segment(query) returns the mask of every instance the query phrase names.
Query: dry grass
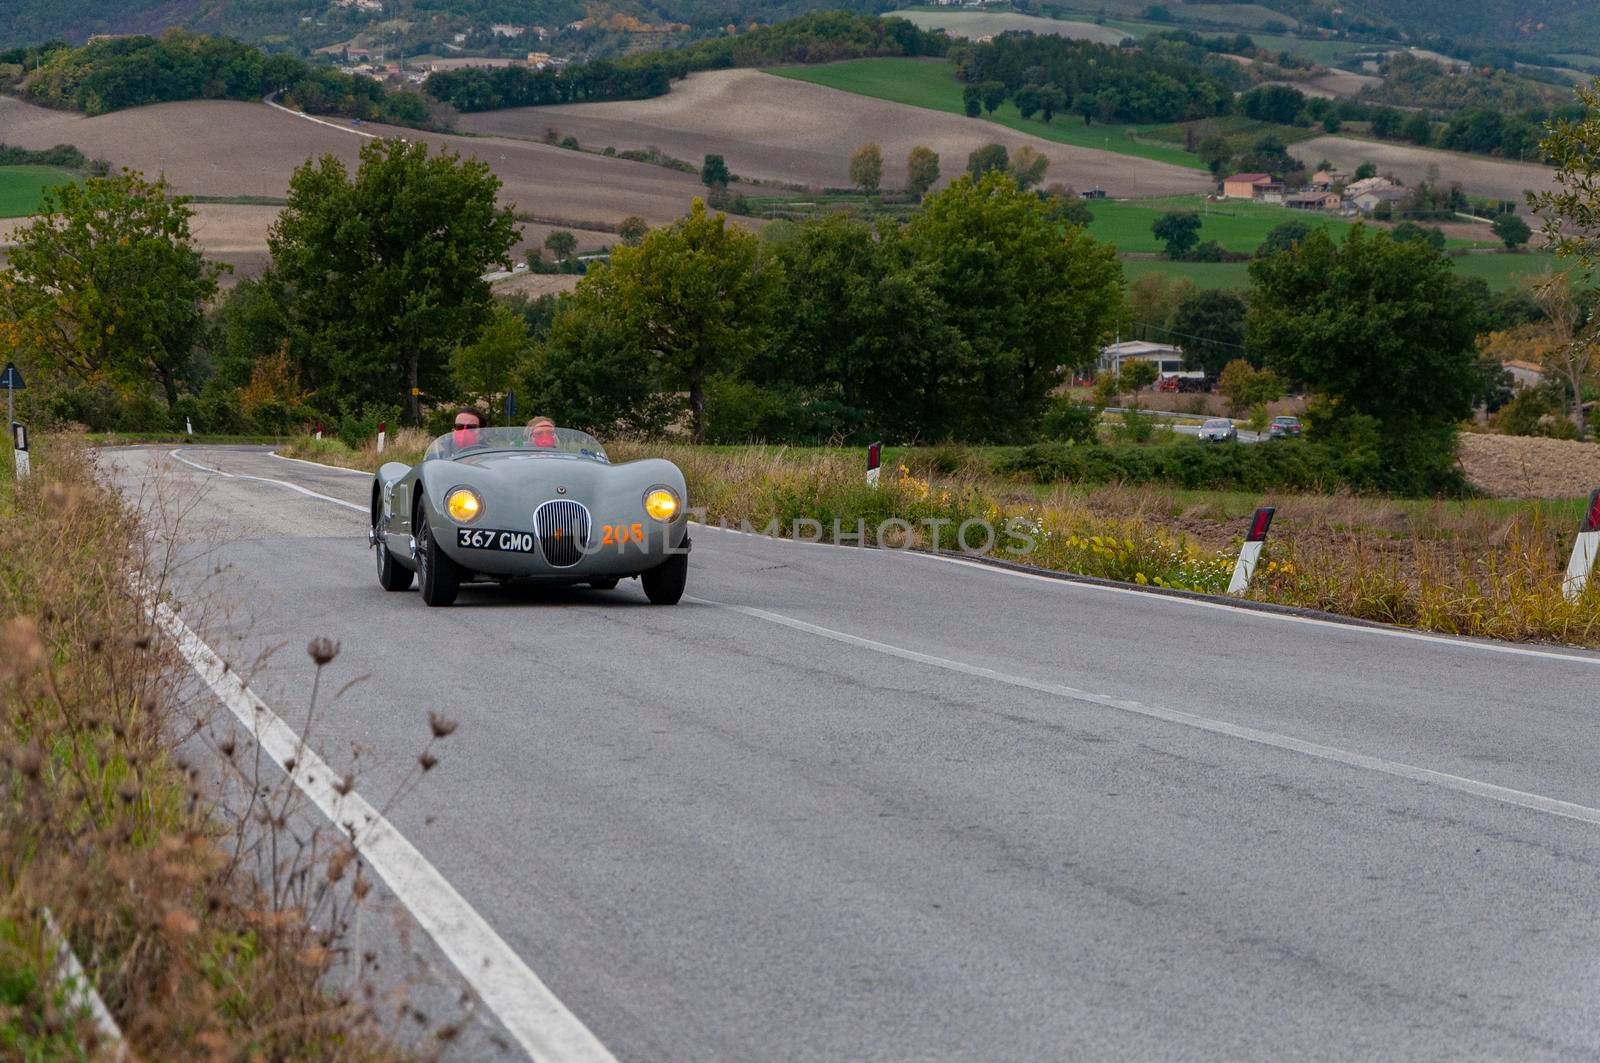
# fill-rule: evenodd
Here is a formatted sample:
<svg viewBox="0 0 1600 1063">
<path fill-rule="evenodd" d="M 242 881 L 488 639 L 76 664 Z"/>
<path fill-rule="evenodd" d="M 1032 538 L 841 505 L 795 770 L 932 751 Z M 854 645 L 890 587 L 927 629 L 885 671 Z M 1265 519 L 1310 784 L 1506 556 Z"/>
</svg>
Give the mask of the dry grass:
<svg viewBox="0 0 1600 1063">
<path fill-rule="evenodd" d="M 249 734 L 212 733 L 181 712 L 183 665 L 150 624 L 129 573 L 160 585 L 170 558 L 155 553 L 138 519 L 96 482 L 82 441 L 55 437 L 37 454 L 34 479 L 20 488 L 0 479 L 0 589 L 7 618 L 0 631 L 0 973 L 0 1056 L 45 1059 L 96 1051 L 96 1033 L 56 989 L 41 924 L 48 905 L 141 1059 L 410 1059 L 389 1037 L 392 1001 L 375 987 L 362 956 L 347 954 L 347 929 L 373 886 L 362 862 L 339 833 L 304 829 L 292 786 L 265 778 Z M 218 807 L 179 752 L 210 742 L 227 768 L 239 806 Z M 309 649 L 319 672 L 337 646 L 314 643 Z"/>
<path fill-rule="evenodd" d="M 938 152 L 946 179 L 962 172 L 969 152 L 995 140 L 1013 150 L 1027 144 L 1052 160 L 1048 179 L 1084 189 L 1099 185 L 1117 194 L 1164 195 L 1207 190 L 1210 176 L 1198 171 L 1093 149 L 1063 145 L 956 115 L 840 91 L 747 69 L 697 73 L 674 85 L 671 94 L 647 100 L 512 109 L 461 116 L 461 128 L 480 133 L 538 139 L 549 126 L 576 137 L 587 147 L 614 146 L 619 150 L 655 147 L 678 158 L 699 159 L 708 153 L 723 153 L 731 170 L 741 176 L 824 187 L 848 185 L 848 157 L 865 142 L 879 143 L 885 159 L 885 187 L 900 187 L 909 150 L 923 144 Z"/>
</svg>

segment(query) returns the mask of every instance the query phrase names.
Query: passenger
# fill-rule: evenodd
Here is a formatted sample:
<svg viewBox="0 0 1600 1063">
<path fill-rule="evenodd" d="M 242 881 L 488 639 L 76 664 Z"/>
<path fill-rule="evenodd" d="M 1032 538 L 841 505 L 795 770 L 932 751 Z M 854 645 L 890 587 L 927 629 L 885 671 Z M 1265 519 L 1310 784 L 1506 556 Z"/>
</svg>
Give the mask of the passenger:
<svg viewBox="0 0 1600 1063">
<path fill-rule="evenodd" d="M 547 417 L 540 416 L 535 418 L 528 423 L 528 429 L 530 441 L 534 446 L 542 448 L 555 448 L 557 444 L 556 427 L 553 421 Z"/>
<path fill-rule="evenodd" d="M 479 431 L 482 426 L 482 418 L 478 412 L 470 408 L 462 408 L 455 416 L 452 437 L 453 446 L 458 450 L 476 445 L 479 440 Z"/>
</svg>

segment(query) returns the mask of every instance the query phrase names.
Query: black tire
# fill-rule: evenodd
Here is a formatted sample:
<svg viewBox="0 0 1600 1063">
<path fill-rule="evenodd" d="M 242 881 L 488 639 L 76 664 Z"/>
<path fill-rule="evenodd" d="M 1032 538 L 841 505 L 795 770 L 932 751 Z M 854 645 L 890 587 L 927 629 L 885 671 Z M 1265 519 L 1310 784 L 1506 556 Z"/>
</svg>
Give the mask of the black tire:
<svg viewBox="0 0 1600 1063">
<path fill-rule="evenodd" d="M 687 572 L 687 553 L 679 553 L 671 556 L 663 563 L 643 573 L 640 578 L 645 594 L 653 605 L 676 605 L 685 591 Z"/>
<path fill-rule="evenodd" d="M 417 545 L 417 575 L 423 600 L 430 607 L 449 606 L 456 600 L 460 586 L 460 569 L 440 548 L 431 533 L 424 506 L 419 506 L 413 532 Z"/>
<path fill-rule="evenodd" d="M 619 582 L 619 578 L 614 578 L 595 579 L 588 582 L 589 587 L 596 590 L 611 590 L 616 588 Z"/>
<path fill-rule="evenodd" d="M 383 589 L 390 592 L 399 592 L 408 590 L 412 585 L 415 574 L 396 560 L 381 537 L 375 545 L 376 561 L 378 580 Z"/>
</svg>

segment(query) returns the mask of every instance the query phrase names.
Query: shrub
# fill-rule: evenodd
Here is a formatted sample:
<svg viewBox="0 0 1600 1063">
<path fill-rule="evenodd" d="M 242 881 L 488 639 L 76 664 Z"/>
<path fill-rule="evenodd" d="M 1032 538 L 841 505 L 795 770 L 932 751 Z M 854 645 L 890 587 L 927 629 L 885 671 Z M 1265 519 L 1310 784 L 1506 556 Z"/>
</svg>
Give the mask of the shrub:
<svg viewBox="0 0 1600 1063">
<path fill-rule="evenodd" d="M 1094 405 L 1082 402 L 1067 396 L 1056 396 L 1047 406 L 1042 422 L 1044 433 L 1048 439 L 1061 442 L 1080 442 L 1091 443 L 1096 441 L 1101 408 Z"/>
</svg>

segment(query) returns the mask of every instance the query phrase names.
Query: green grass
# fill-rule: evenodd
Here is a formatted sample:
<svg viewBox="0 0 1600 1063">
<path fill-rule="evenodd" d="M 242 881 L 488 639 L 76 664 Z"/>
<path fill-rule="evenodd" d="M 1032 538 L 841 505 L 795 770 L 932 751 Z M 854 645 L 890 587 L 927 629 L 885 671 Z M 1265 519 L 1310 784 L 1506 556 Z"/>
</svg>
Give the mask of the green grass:
<svg viewBox="0 0 1600 1063">
<path fill-rule="evenodd" d="M 1483 278 L 1494 292 L 1514 287 L 1526 278 L 1534 276 L 1545 270 L 1558 268 L 1556 259 L 1551 255 L 1540 253 L 1519 254 L 1483 254 L 1456 256 L 1451 259 L 1459 276 Z M 1172 262 L 1161 259 L 1122 259 L 1125 279 L 1129 284 L 1146 275 L 1158 273 L 1188 278 L 1201 288 L 1228 288 L 1245 289 L 1249 287 L 1247 263 L 1206 263 Z"/>
<path fill-rule="evenodd" d="M 1252 252 L 1275 227 L 1287 221 L 1297 220 L 1325 228 L 1337 240 L 1342 240 L 1354 223 L 1315 212 L 1300 211 L 1277 205 L 1237 200 L 1208 203 L 1203 196 L 1176 196 L 1133 201 L 1094 201 L 1088 205 L 1095 217 L 1089 231 L 1098 238 L 1114 244 L 1123 253 L 1148 253 L 1164 250 L 1151 231 L 1152 224 L 1163 214 L 1172 211 L 1192 211 L 1202 216 L 1201 241 L 1214 240 L 1230 251 Z M 1483 241 L 1449 239 L 1446 246 L 1453 248 L 1485 247 L 1498 246 L 1500 242 L 1487 233 Z"/>
<path fill-rule="evenodd" d="M 963 84 L 955 78 L 953 65 L 949 61 L 899 58 L 869 58 L 819 65 L 771 68 L 768 73 L 870 97 L 951 113 L 964 115 Z M 1057 115 L 1051 123 L 1021 117 L 1014 104 L 1008 101 L 991 115 L 973 122 L 990 121 L 1013 130 L 1059 143 L 1106 150 L 1194 169 L 1205 169 L 1196 156 L 1178 146 L 1140 138 L 1141 126 L 1087 125 L 1079 115 Z"/>
<path fill-rule="evenodd" d="M 63 170 L 42 166 L 0 166 L 0 218 L 27 216 L 35 211 L 45 190 L 54 186 L 76 180 L 75 175 Z"/>
</svg>

